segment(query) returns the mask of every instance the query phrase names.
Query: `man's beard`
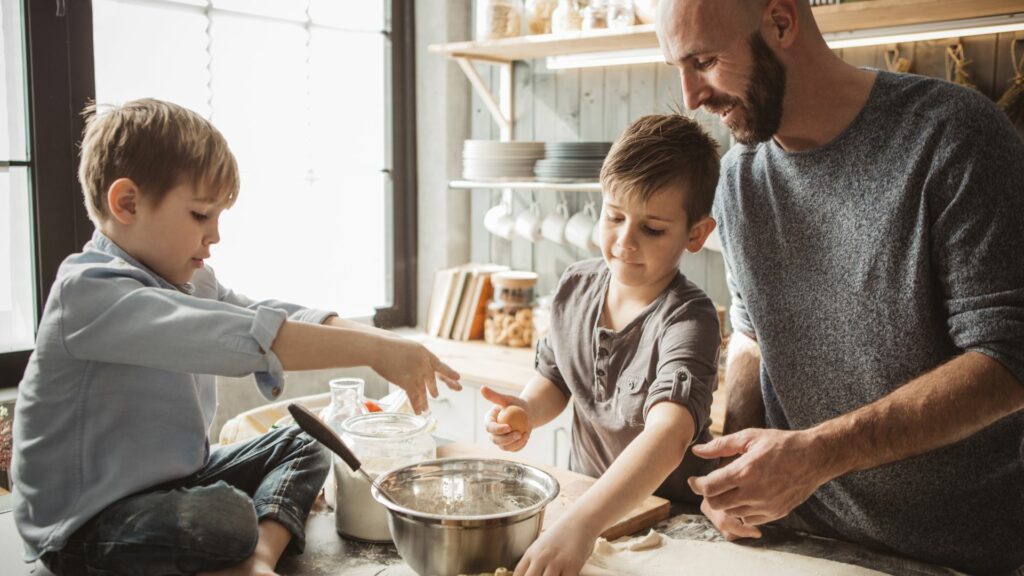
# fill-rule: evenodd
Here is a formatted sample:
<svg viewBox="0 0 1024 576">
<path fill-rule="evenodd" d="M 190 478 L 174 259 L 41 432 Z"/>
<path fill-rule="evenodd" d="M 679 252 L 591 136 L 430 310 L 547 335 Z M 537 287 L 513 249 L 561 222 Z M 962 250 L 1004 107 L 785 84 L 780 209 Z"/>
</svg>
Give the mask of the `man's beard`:
<svg viewBox="0 0 1024 576">
<path fill-rule="evenodd" d="M 723 111 L 732 106 L 738 107 L 743 114 L 737 114 L 736 126 L 728 126 L 737 142 L 747 145 L 768 141 L 777 132 L 781 124 L 786 84 L 786 72 L 784 64 L 779 60 L 761 36 L 759 32 L 755 32 L 749 39 L 752 55 L 752 70 L 744 102 L 736 98 L 712 98 L 704 104 L 711 111 Z"/>
</svg>

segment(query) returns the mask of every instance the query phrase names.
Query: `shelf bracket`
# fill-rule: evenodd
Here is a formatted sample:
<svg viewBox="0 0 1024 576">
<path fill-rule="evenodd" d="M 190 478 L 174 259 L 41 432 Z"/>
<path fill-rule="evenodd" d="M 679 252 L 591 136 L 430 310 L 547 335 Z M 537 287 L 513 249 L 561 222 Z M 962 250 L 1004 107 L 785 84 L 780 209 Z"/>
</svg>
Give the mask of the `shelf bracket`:
<svg viewBox="0 0 1024 576">
<path fill-rule="evenodd" d="M 499 128 L 501 141 L 511 141 L 513 124 L 513 85 L 512 62 L 500 62 L 486 61 L 500 67 L 499 96 L 497 100 L 485 84 L 474 66 L 472 59 L 464 57 L 454 57 L 474 89 L 483 101 Z"/>
</svg>

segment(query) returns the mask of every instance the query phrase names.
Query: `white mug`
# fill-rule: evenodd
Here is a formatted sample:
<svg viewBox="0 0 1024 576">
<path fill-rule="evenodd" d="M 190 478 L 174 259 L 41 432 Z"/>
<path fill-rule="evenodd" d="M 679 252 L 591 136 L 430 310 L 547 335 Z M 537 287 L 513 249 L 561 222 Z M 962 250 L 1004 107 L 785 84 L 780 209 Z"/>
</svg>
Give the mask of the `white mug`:
<svg viewBox="0 0 1024 576">
<path fill-rule="evenodd" d="M 541 227 L 541 231 L 544 238 L 557 244 L 564 244 L 566 241 L 565 235 L 566 225 L 569 218 L 568 207 L 564 201 L 558 203 L 554 211 L 546 216 L 543 221 Z"/>
<path fill-rule="evenodd" d="M 487 210 L 484 219 L 484 226 L 488 231 L 497 236 L 506 239 L 511 239 L 515 225 L 515 221 L 509 213 L 509 210 L 506 204 L 503 202 Z"/>
<path fill-rule="evenodd" d="M 531 202 L 527 210 L 520 213 L 516 219 L 514 227 L 516 234 L 525 239 L 533 243 L 538 242 L 542 238 L 541 233 L 541 227 L 540 206 L 535 202 Z"/>
<path fill-rule="evenodd" d="M 573 215 L 566 224 L 565 235 L 568 242 L 580 248 L 588 251 L 593 249 L 592 236 L 594 227 L 596 226 L 596 209 L 593 202 L 588 202 L 581 211 Z"/>
<path fill-rule="evenodd" d="M 593 231 L 591 235 L 591 242 L 592 244 L 591 251 L 601 251 L 601 232 L 602 226 L 598 223 L 593 227 Z"/>
</svg>

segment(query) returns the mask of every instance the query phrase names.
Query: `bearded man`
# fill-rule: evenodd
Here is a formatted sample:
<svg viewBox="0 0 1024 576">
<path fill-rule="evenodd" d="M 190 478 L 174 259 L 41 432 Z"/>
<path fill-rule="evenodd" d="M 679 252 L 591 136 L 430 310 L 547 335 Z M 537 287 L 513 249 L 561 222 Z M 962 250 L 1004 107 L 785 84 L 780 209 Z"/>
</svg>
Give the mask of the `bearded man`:
<svg viewBox="0 0 1024 576">
<path fill-rule="evenodd" d="M 1024 146 L 1005 117 L 979 93 L 939 80 L 852 67 L 831 52 L 815 23 L 808 0 L 662 0 L 656 30 L 665 59 L 679 69 L 686 107 L 718 113 L 739 143 L 725 156 L 714 211 L 722 241 L 733 299 L 730 315 L 734 331 L 727 368 L 727 435 L 693 450 L 699 457 L 724 459 L 715 473 L 689 479 L 693 491 L 704 496 L 702 510 L 728 539 L 760 537 L 758 526 L 773 521 L 973 573 L 1024 575 Z"/>
</svg>

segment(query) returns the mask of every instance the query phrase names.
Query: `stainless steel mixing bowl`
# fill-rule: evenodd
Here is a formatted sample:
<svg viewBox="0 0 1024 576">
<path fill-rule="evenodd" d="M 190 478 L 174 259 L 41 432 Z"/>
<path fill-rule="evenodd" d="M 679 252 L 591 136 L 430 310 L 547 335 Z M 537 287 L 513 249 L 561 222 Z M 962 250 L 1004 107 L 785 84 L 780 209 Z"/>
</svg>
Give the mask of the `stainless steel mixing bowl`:
<svg viewBox="0 0 1024 576">
<path fill-rule="evenodd" d="M 396 469 L 379 477 L 378 482 L 396 501 L 391 501 L 372 488 L 372 496 L 388 509 L 390 531 L 400 555 L 410 567 L 422 576 L 450 576 L 491 572 L 500 567 L 512 568 L 537 537 L 542 527 L 544 509 L 557 495 L 560 489 L 557 480 L 549 474 L 533 466 L 499 459 L 457 458 L 429 461 Z"/>
</svg>

